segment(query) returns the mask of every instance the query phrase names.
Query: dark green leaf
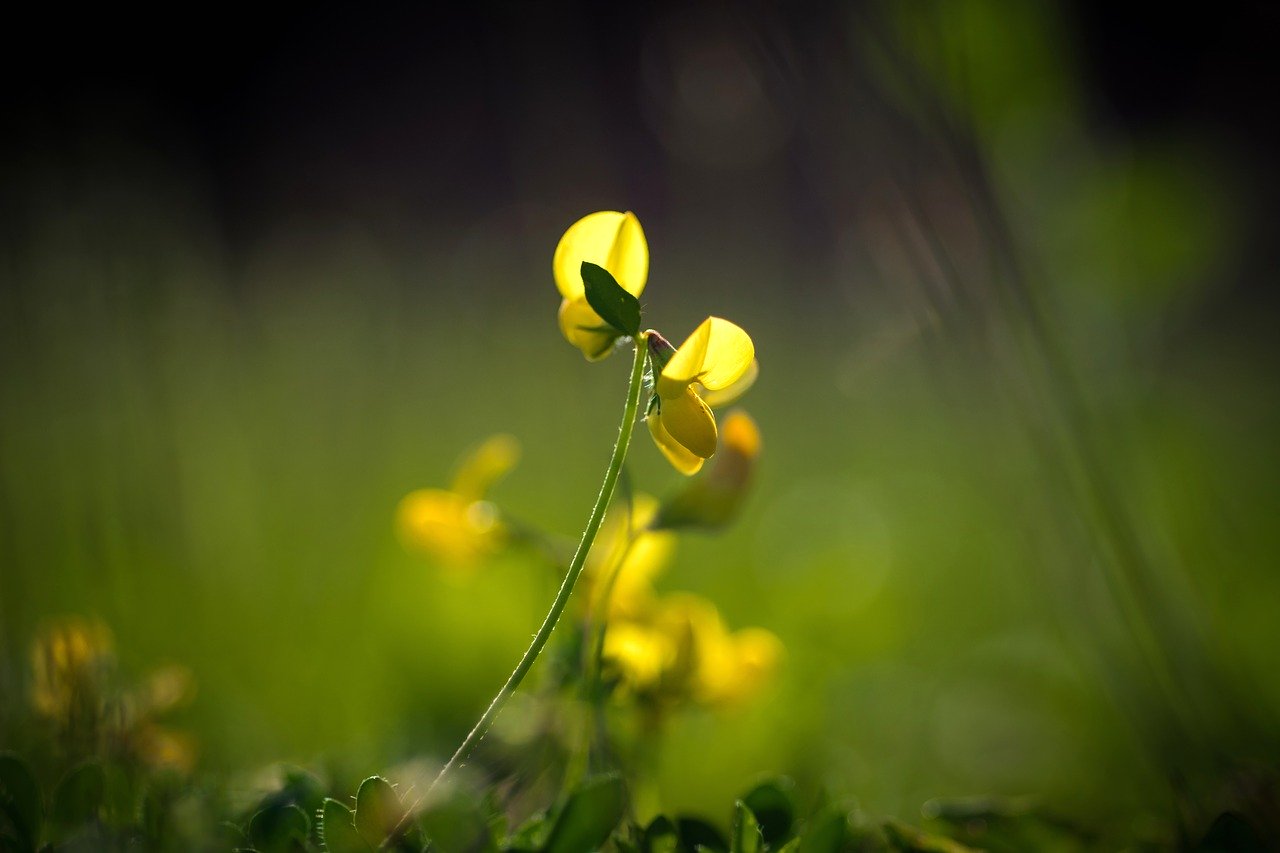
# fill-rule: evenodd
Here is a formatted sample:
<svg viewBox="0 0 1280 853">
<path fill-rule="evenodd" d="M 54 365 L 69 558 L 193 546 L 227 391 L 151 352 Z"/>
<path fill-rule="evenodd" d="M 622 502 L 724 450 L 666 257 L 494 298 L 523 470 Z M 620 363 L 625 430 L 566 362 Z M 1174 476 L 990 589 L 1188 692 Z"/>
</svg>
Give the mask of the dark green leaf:
<svg viewBox="0 0 1280 853">
<path fill-rule="evenodd" d="M 703 847 L 713 851 L 727 851 L 729 847 L 728 843 L 718 829 L 709 823 L 699 818 L 693 817 L 678 817 L 675 822 L 681 849 L 687 851 L 694 851 L 699 847 Z"/>
<path fill-rule="evenodd" d="M 39 839 L 43 808 L 39 789 L 26 763 L 14 753 L 0 753 L 0 839 L 19 850 L 32 850 Z"/>
<path fill-rule="evenodd" d="M 1251 853 L 1268 849 L 1256 828 L 1241 814 L 1229 811 L 1219 814 L 1210 827 L 1206 835 L 1194 849 L 1198 853 Z"/>
<path fill-rule="evenodd" d="M 273 804 L 258 812 L 250 819 L 247 836 L 254 849 L 263 853 L 288 853 L 292 851 L 306 849 L 308 836 L 310 831 L 310 822 L 305 812 L 295 804 Z"/>
<path fill-rule="evenodd" d="M 755 816 L 740 799 L 735 804 L 735 815 L 731 840 L 730 853 L 759 853 L 763 848 L 763 839 L 760 826 Z"/>
<path fill-rule="evenodd" d="M 361 838 L 376 850 L 395 829 L 403 814 L 399 799 L 393 788 L 387 780 L 377 775 L 364 780 L 358 790 L 354 820 L 355 827 Z"/>
<path fill-rule="evenodd" d="M 371 849 L 356 830 L 352 811 L 336 800 L 330 798 L 324 800 L 320 813 L 320 834 L 325 849 L 331 853 L 368 853 Z"/>
<path fill-rule="evenodd" d="M 795 817 L 794 784 L 788 779 L 778 779 L 764 782 L 756 786 L 742 798 L 742 802 L 751 812 L 758 822 L 765 844 L 772 848 L 778 848 L 792 836 Z"/>
<path fill-rule="evenodd" d="M 675 853 L 679 845 L 679 836 L 676 826 L 667 818 L 661 815 L 653 819 L 644 831 L 642 843 L 644 853 Z"/>
<path fill-rule="evenodd" d="M 99 817 L 105 794 L 105 776 L 102 766 L 93 760 L 73 768 L 65 775 L 55 788 L 52 805 L 52 821 L 61 827 L 71 829 L 93 821 Z"/>
<path fill-rule="evenodd" d="M 641 314 L 639 303 L 635 296 L 623 289 L 609 271 L 595 264 L 584 261 L 581 266 L 586 300 L 593 310 L 607 323 L 621 334 L 636 337 L 640 332 Z"/>
<path fill-rule="evenodd" d="M 544 848 L 545 853 L 589 853 L 599 848 L 610 835 L 622 818 L 626 807 L 625 789 L 618 775 L 605 775 L 588 780 L 571 795 L 557 819 Z"/>
</svg>

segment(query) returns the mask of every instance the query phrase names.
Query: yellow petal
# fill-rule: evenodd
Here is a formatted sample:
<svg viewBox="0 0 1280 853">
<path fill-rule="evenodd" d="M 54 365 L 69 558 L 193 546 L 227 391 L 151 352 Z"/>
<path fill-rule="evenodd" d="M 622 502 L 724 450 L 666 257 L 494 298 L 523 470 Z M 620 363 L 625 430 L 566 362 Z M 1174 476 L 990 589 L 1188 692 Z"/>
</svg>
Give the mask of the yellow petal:
<svg viewBox="0 0 1280 853">
<path fill-rule="evenodd" d="M 680 396 L 661 400 L 660 415 L 664 428 L 674 440 L 696 456 L 705 459 L 714 455 L 717 445 L 717 432 L 715 420 L 709 408 L 691 388 L 687 388 Z"/>
<path fill-rule="evenodd" d="M 460 465 L 454 478 L 452 492 L 469 501 L 479 500 L 485 497 L 489 489 L 512 469 L 519 460 L 521 448 L 517 439 L 510 435 L 500 434 L 489 438 L 467 455 Z"/>
<path fill-rule="evenodd" d="M 711 408 L 718 408 L 732 404 L 753 386 L 759 375 L 759 368 L 758 361 L 753 359 L 744 374 L 736 381 L 725 387 L 718 390 L 707 390 L 699 395 Z"/>
<path fill-rule="evenodd" d="M 587 215 L 575 223 L 565 232 L 556 248 L 553 259 L 553 271 L 557 287 L 562 296 L 569 300 L 582 298 L 584 291 L 581 272 L 582 261 L 589 261 L 607 269 L 624 289 L 638 297 L 646 285 L 649 260 L 647 243 L 638 219 L 630 212 L 603 211 Z"/>
<path fill-rule="evenodd" d="M 748 373 L 754 360 L 754 346 L 748 334 L 735 324 L 718 317 L 708 317 L 676 351 L 663 369 L 658 381 L 658 393 L 664 398 L 675 395 L 677 388 L 698 381 L 708 390 L 716 391 L 728 388 Z"/>
<path fill-rule="evenodd" d="M 582 296 L 575 299 L 566 299 L 562 301 L 558 316 L 559 324 L 563 335 L 567 341 L 580 350 L 589 361 L 598 361 L 608 356 L 612 351 L 614 342 L 618 339 L 617 331 L 610 329 L 607 325 L 590 306 Z"/>
<path fill-rule="evenodd" d="M 702 467 L 704 460 L 696 456 L 673 439 L 662 424 L 661 417 L 655 413 L 648 416 L 646 420 L 655 443 L 663 454 L 677 471 L 687 476 L 697 473 Z"/>
</svg>

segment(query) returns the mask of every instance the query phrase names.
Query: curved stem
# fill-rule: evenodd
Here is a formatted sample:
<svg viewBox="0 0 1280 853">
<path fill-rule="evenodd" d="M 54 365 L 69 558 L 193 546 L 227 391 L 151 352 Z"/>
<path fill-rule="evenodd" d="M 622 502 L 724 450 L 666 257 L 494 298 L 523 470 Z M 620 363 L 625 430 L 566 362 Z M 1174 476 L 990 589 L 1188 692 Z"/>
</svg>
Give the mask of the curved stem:
<svg viewBox="0 0 1280 853">
<path fill-rule="evenodd" d="M 395 837 L 425 796 L 456 766 L 465 759 L 487 732 L 509 698 L 518 687 L 544 648 L 566 606 L 593 544 L 608 506 L 612 499 L 627 452 L 638 412 L 647 348 L 647 336 L 643 333 L 635 341 L 635 353 L 624 413 L 617 440 L 598 496 L 562 584 L 543 622 L 514 670 L 475 725 L 423 795 L 418 799 L 390 836 Z"/>
</svg>

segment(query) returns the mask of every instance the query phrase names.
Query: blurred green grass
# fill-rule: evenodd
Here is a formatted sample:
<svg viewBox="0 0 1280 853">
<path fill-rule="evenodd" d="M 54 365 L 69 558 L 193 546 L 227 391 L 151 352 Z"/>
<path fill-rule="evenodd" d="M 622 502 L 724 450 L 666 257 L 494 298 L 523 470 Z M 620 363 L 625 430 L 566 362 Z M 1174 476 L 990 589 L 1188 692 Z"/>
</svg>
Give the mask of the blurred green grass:
<svg viewBox="0 0 1280 853">
<path fill-rule="evenodd" d="M 927 29 L 948 43 L 918 48 L 947 102 L 974 120 L 1048 324 L 1041 328 L 991 294 L 998 275 L 953 186 L 928 170 L 916 187 L 940 218 L 894 243 L 888 206 L 844 211 L 811 254 L 788 242 L 783 168 L 754 185 L 671 165 L 669 210 L 645 222 L 654 259 L 645 320 L 677 341 L 710 312 L 738 321 L 755 337 L 763 375 L 744 404 L 760 422 L 766 449 L 745 517 L 723 537 L 686 537 L 660 588 L 709 595 L 734 627 L 761 624 L 779 634 L 789 651 L 777 686 L 753 706 L 725 716 L 691 712 L 677 720 L 660 750 L 660 788 L 667 809 L 718 814 L 755 774 L 782 772 L 882 813 L 911 817 L 933 796 L 1028 793 L 1097 819 L 1168 813 L 1170 769 L 1214 774 L 1214 764 L 1275 766 L 1280 679 L 1276 665 L 1278 405 L 1269 318 L 1235 302 L 1215 303 L 1214 283 L 1233 274 L 1234 175 L 1195 145 L 1105 146 L 1090 141 L 1048 23 L 1032 12 Z M 522 204 L 452 229 L 403 223 L 397 243 L 351 223 L 290 218 L 242 254 L 224 252 L 195 177 L 142 163 L 118 183 L 87 188 L 33 177 L 27 226 L 4 244 L 0 334 L 0 746 L 22 748 L 27 646 L 41 619 L 67 612 L 99 614 L 114 629 L 123 663 L 138 672 L 171 660 L 191 667 L 201 692 L 181 723 L 200 738 L 202 769 L 236 775 L 277 760 L 331 766 L 350 781 L 415 755 L 448 755 L 506 675 L 550 602 L 556 580 L 537 559 L 504 558 L 460 583 L 400 549 L 391 524 L 395 503 L 411 489 L 446 483 L 455 458 L 491 432 L 512 432 L 525 446 L 522 464 L 493 496 L 511 515 L 569 537 L 583 524 L 611 446 L 626 379 L 623 359 L 590 366 L 558 337 L 549 256 L 562 229 L 587 208 Z M 1158 593 L 1135 602 L 1167 630 L 1153 635 L 1115 587 L 1107 520 L 1118 506 Z M 928 295 L 928 237 L 952 250 L 975 311 Z M 1080 421 L 1116 504 L 1099 508 L 1074 489 Z M 641 432 L 630 465 L 639 488 L 662 493 L 677 480 Z M 1073 398 L 1026 355 L 1053 352 L 1083 391 Z M 868 189 L 832 154 L 831 183 Z M 941 60 L 980 59 L 963 74 Z M 905 112 L 917 108 L 910 90 L 896 92 Z M 531 165 L 533 188 L 555 184 Z"/>
<path fill-rule="evenodd" d="M 449 752 L 512 665 L 551 597 L 555 580 L 537 559 L 505 558 L 459 582 L 400 550 L 390 522 L 396 501 L 411 488 L 445 483 L 455 457 L 486 434 L 506 430 L 524 442 L 524 461 L 494 497 L 515 516 L 571 537 L 586 514 L 613 438 L 625 377 L 623 359 L 590 366 L 558 338 L 546 262 L 520 272 L 529 285 L 503 290 L 476 283 L 490 259 L 380 256 L 360 240 L 312 237 L 270 245 L 241 280 L 193 249 L 201 240 L 165 227 L 142 210 L 131 224 L 148 238 L 137 255 L 81 222 L 80 239 L 26 255 L 5 307 L 2 431 L 4 681 L 10 736 L 25 674 L 27 644 L 41 618 L 66 612 L 97 613 L 114 628 L 124 663 L 138 670 L 171 660 L 193 669 L 200 695 L 183 722 L 201 739 L 203 768 L 232 773 L 280 758 L 369 772 L 411 755 Z M 723 716 L 695 713 L 680 718 L 660 752 L 661 791 L 670 808 L 714 813 L 753 775 L 779 771 L 857 798 L 868 811 L 909 815 L 930 796 L 1022 792 L 1102 811 L 1160 808 L 1159 769 L 1117 690 L 1131 675 L 1121 612 L 1102 612 L 1079 509 L 1048 475 L 999 370 L 960 344 L 925 334 L 896 335 L 893 310 L 864 300 L 828 307 L 795 299 L 768 265 L 721 257 L 716 278 L 682 287 L 696 244 L 669 246 L 659 230 L 650 292 L 655 324 L 676 338 L 708 309 L 733 317 L 754 333 L 764 370 L 746 405 L 761 423 L 766 445 L 755 493 L 741 522 L 722 538 L 687 537 L 661 587 L 710 595 L 735 626 L 766 625 L 789 649 L 780 683 L 756 706 Z M 1175 557 L 1159 569 L 1207 640 L 1211 656 L 1261 709 L 1275 708 L 1273 531 L 1276 408 L 1264 370 L 1229 330 L 1195 338 L 1157 371 L 1105 377 L 1111 391 L 1093 406 L 1106 432 L 1107 468 L 1148 536 Z M 640 488 L 661 493 L 677 480 L 641 434 L 630 463 Z M 1208 739 L 1233 737 L 1214 719 L 1196 718 Z M 528 241 L 555 245 L 550 216 Z"/>
</svg>

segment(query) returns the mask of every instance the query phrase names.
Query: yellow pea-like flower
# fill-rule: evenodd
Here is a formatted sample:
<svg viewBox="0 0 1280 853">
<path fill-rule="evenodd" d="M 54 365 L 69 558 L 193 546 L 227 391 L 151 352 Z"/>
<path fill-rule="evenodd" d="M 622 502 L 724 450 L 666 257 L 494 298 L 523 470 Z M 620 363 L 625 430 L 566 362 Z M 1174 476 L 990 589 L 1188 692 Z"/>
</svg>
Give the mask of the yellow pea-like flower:
<svg viewBox="0 0 1280 853">
<path fill-rule="evenodd" d="M 692 475 L 716 452 L 718 435 L 715 419 L 704 393 L 716 404 L 728 403 L 746 391 L 758 375 L 753 343 L 749 335 L 737 325 L 718 317 L 708 317 L 674 353 L 667 342 L 655 333 L 650 333 L 650 352 L 655 362 L 662 365 L 655 382 L 656 405 L 649 413 L 646 420 L 655 443 L 676 469 L 685 475 Z"/>
<path fill-rule="evenodd" d="M 396 524 L 402 540 L 409 549 L 433 556 L 449 569 L 467 569 L 494 551 L 502 540 L 504 531 L 495 506 L 483 499 L 491 486 L 508 472 L 518 461 L 521 447 L 512 436 L 498 435 L 488 439 L 466 457 L 459 466 L 450 489 L 427 488 L 415 490 L 402 499 L 397 509 Z"/>
<path fill-rule="evenodd" d="M 607 269 L 624 290 L 637 297 L 643 292 L 647 279 L 649 263 L 648 247 L 643 230 L 634 214 L 629 212 L 602 211 L 587 215 L 570 226 L 557 245 L 553 258 L 553 272 L 556 285 L 562 297 L 558 318 L 562 333 L 567 341 L 580 350 L 589 361 L 597 361 L 609 355 L 619 335 L 587 303 L 580 267 L 585 260 Z"/>
</svg>

